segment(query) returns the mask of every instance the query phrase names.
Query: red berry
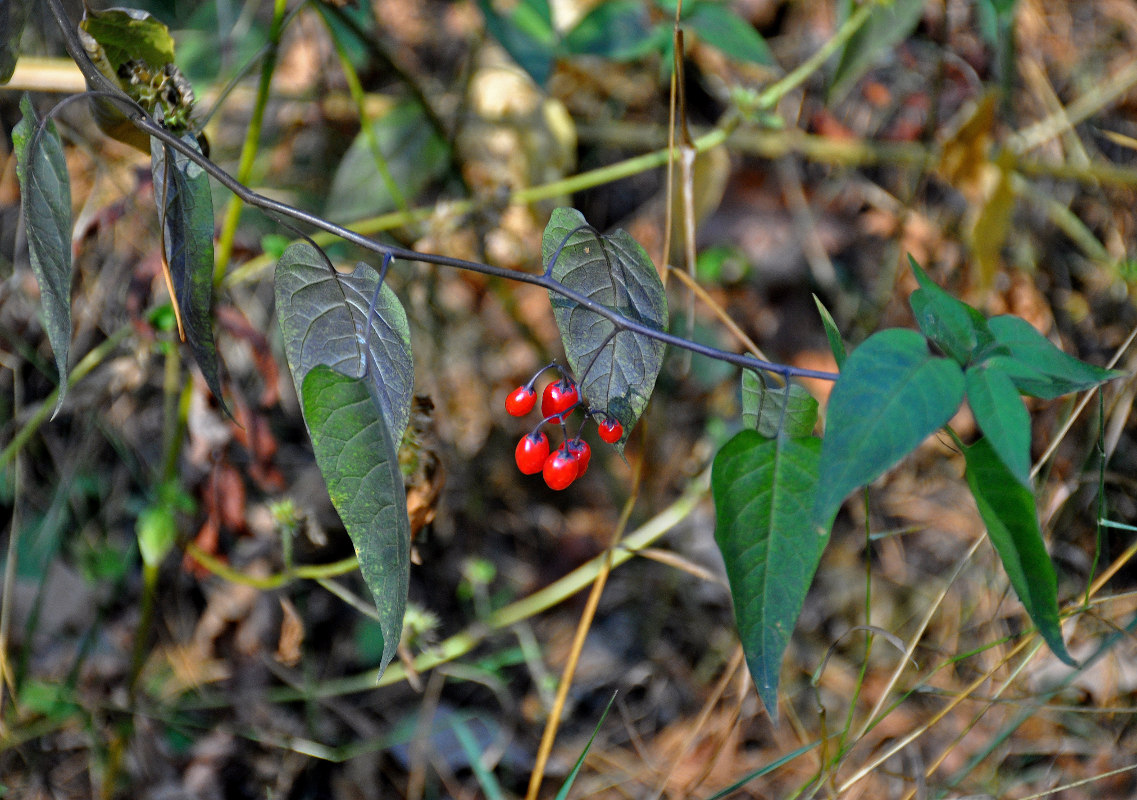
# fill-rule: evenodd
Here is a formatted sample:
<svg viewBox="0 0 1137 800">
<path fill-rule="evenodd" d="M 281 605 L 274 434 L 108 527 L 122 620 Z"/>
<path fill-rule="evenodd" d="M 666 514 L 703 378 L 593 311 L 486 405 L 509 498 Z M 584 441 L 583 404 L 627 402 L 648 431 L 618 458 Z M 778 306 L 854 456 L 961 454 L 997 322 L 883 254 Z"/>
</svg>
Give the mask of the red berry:
<svg viewBox="0 0 1137 800">
<path fill-rule="evenodd" d="M 611 418 L 606 418 L 599 426 L 599 435 L 601 439 L 608 443 L 614 443 L 620 440 L 623 435 L 623 429 L 621 423 Z"/>
<path fill-rule="evenodd" d="M 578 469 L 577 478 L 582 477 L 586 472 L 589 465 L 591 454 L 590 446 L 583 440 L 579 438 L 566 442 L 569 452 L 577 459 L 578 465 Z"/>
<path fill-rule="evenodd" d="M 551 489 L 562 490 L 568 487 L 578 476 L 579 468 L 578 459 L 573 456 L 566 447 L 563 445 L 547 457 L 542 468 L 544 480 Z"/>
<path fill-rule="evenodd" d="M 508 395 L 505 401 L 505 406 L 508 413 L 514 416 L 523 416 L 529 413 L 534 408 L 536 401 L 536 391 L 531 387 L 525 386 L 521 386 Z"/>
<path fill-rule="evenodd" d="M 549 441 L 544 432 L 529 433 L 519 441 L 515 449 L 515 461 L 520 471 L 524 474 L 530 475 L 541 472 L 549 453 Z"/>
<path fill-rule="evenodd" d="M 542 395 L 541 410 L 542 416 L 546 418 L 556 415 L 562 415 L 578 403 L 580 399 L 580 395 L 577 385 L 571 379 L 561 379 L 547 385 Z"/>
</svg>

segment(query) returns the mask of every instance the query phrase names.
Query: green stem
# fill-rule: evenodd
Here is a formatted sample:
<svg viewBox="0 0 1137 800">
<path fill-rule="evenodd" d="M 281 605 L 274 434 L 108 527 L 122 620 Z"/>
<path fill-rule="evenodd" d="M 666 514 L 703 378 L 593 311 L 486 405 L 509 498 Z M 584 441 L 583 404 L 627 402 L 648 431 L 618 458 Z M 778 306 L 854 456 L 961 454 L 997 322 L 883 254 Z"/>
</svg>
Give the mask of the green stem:
<svg viewBox="0 0 1137 800">
<path fill-rule="evenodd" d="M 399 209 L 404 212 L 410 210 L 407 201 L 391 173 L 387 159 L 383 152 L 372 122 L 368 116 L 366 105 L 366 97 L 357 73 L 344 46 L 322 6 L 317 6 L 332 41 L 360 121 L 361 131 L 366 140 L 377 170 L 389 195 Z"/>
<path fill-rule="evenodd" d="M 58 387 L 45 398 L 28 420 L 14 436 L 11 442 L 0 453 L 0 470 L 6 468 L 16 454 L 23 448 L 38 429 L 49 417 L 56 404 L 59 392 Z M 76 366 L 67 378 L 67 388 L 73 387 L 105 359 L 132 330 L 130 325 L 124 325 L 99 345 L 90 351 Z"/>
<path fill-rule="evenodd" d="M 146 661 L 151 629 L 153 624 L 159 574 L 159 566 L 155 564 L 143 564 L 143 577 L 144 581 L 141 611 L 134 638 L 128 684 L 128 707 L 134 707 L 138 680 Z"/>
<path fill-rule="evenodd" d="M 244 184 L 248 183 L 259 145 L 264 116 L 284 25 L 287 0 L 274 0 L 274 10 L 268 38 L 268 48 L 263 60 L 252 114 L 243 145 L 236 174 L 237 179 Z M 229 263 L 235 236 L 244 203 L 234 195 L 229 202 L 217 244 L 214 269 L 214 287 L 219 288 Z"/>
<path fill-rule="evenodd" d="M 784 77 L 764 90 L 759 96 L 757 106 L 761 109 L 771 109 L 787 94 L 803 83 L 815 72 L 822 67 L 827 60 L 849 41 L 856 32 L 864 25 L 877 3 L 871 1 L 864 3 L 851 15 L 847 18 L 832 38 L 819 48 L 813 55 Z"/>
<path fill-rule="evenodd" d="M 278 588 L 295 579 L 321 580 L 349 573 L 358 569 L 358 562 L 355 556 L 326 564 L 314 565 L 298 565 L 286 571 L 267 576 L 253 576 L 232 567 L 206 552 L 191 542 L 186 545 L 186 550 L 189 555 L 212 573 L 233 583 L 267 591 Z"/>
<path fill-rule="evenodd" d="M 591 584 L 600 573 L 609 555 L 606 551 L 545 588 L 500 609 L 417 657 L 414 662 L 414 670 L 419 674 L 468 654 L 494 632 L 511 627 L 565 601 Z M 611 552 L 611 569 L 623 564 L 654 543 L 690 514 L 707 495 L 709 472 L 693 481 L 676 501 L 623 540 L 618 548 Z M 331 697 L 354 693 L 394 684 L 406 679 L 406 669 L 399 663 L 392 663 L 381 678 L 377 670 L 322 683 L 317 686 L 301 689 L 286 687 L 269 690 L 269 702 L 290 702 Z M 227 704 L 229 700 L 205 700 L 183 704 L 182 709 L 201 709 Z M 197 551 L 190 547 L 191 554 L 198 558 Z M 220 569 L 216 573 L 225 577 Z"/>
</svg>

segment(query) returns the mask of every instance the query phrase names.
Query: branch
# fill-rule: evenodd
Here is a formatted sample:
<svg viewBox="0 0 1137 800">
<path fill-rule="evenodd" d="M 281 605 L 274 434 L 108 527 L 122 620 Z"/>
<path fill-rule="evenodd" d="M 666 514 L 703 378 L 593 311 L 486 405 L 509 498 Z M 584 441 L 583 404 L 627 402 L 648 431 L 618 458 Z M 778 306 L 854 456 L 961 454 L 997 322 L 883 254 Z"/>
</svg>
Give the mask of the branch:
<svg viewBox="0 0 1137 800">
<path fill-rule="evenodd" d="M 561 296 L 610 321 L 617 327 L 695 353 L 750 369 L 764 370 L 785 377 L 806 377 L 825 380 L 837 380 L 837 373 L 807 369 L 756 359 L 751 356 L 718 349 L 643 325 L 565 286 L 548 275 L 524 272 L 438 254 L 425 253 L 385 244 L 282 202 L 264 196 L 247 187 L 207 158 L 191 148 L 151 117 L 99 71 L 91 61 L 66 16 L 60 0 L 46 0 L 63 34 L 66 48 L 86 78 L 91 89 L 119 96 L 130 121 L 141 131 L 183 154 L 245 203 L 258 208 L 279 221 L 283 217 L 329 233 L 378 255 L 466 270 L 494 277 L 536 285 Z"/>
</svg>

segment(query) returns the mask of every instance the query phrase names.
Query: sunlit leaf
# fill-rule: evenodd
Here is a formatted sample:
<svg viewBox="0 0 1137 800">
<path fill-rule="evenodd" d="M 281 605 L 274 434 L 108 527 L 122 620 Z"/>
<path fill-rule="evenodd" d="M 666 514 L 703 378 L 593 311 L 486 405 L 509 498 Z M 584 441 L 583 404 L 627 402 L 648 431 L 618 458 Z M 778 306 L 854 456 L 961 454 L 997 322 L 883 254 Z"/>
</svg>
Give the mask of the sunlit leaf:
<svg viewBox="0 0 1137 800">
<path fill-rule="evenodd" d="M 299 389 L 305 421 L 311 437 L 317 463 L 328 489 L 330 498 L 353 543 L 363 577 L 376 603 L 383 640 L 380 674 L 396 654 L 406 608 L 410 567 L 410 530 L 403 479 L 399 468 L 394 441 L 370 387 L 361 379 L 344 375 L 321 363 L 307 372 Z"/>
<path fill-rule="evenodd" d="M 31 265 L 39 285 L 46 332 L 54 354 L 59 380 L 59 389 L 56 411 L 61 407 L 66 393 L 71 332 L 71 291 L 72 269 L 71 246 L 71 203 L 69 177 L 60 139 L 53 124 L 39 138 L 34 153 L 30 150 L 38 122 L 29 99 L 25 95 L 20 102 L 22 117 L 13 130 L 13 140 L 17 156 L 17 169 Z"/>
<path fill-rule="evenodd" d="M 154 139 L 150 145 L 155 199 L 161 224 L 165 258 L 170 271 L 187 343 L 210 389 L 224 408 L 220 372 L 220 363 L 212 328 L 213 277 L 214 259 L 214 219 L 208 173 L 182 153 Z M 195 136 L 187 134 L 180 138 L 187 146 L 200 153 Z"/>
<path fill-rule="evenodd" d="M 166 25 L 148 13 L 139 9 L 113 8 L 100 11 L 87 6 L 79 28 L 89 35 L 100 47 L 111 67 L 115 72 L 127 62 L 133 60 L 145 62 L 156 69 L 174 61 L 174 41 Z"/>
<path fill-rule="evenodd" d="M 988 529 L 988 535 L 1000 558 L 1013 588 L 1042 636 L 1054 654 L 1068 665 L 1077 665 L 1066 650 L 1062 637 L 1057 600 L 1057 577 L 1041 536 L 1033 493 L 1010 473 L 985 437 L 965 449 L 966 477 L 982 518 Z"/>
<path fill-rule="evenodd" d="M 929 435 L 947 422 L 959 407 L 964 393 L 963 372 L 955 361 L 931 355 L 925 339 L 913 330 L 891 329 L 873 335 L 850 354 L 829 398 L 818 493 L 813 516 L 815 524 L 827 531 L 842 501 L 853 489 L 870 483 L 915 449 Z"/>
<path fill-rule="evenodd" d="M 601 237 L 585 228 L 584 216 L 574 209 L 556 209 L 544 232 L 542 254 L 547 270 L 555 254 L 550 276 L 591 300 L 651 329 L 665 332 L 667 323 L 667 301 L 659 275 L 643 248 L 622 229 Z M 613 322 L 551 290 L 549 295 L 569 363 L 589 406 L 621 421 L 626 437 L 616 445 L 620 449 L 648 403 L 662 362 L 665 345 L 652 337 L 625 329 L 617 329 Z"/>
<path fill-rule="evenodd" d="M 821 441 L 815 438 L 766 438 L 749 429 L 734 436 L 716 455 L 712 468 L 712 490 L 716 512 L 715 538 L 724 559 L 735 609 L 736 622 L 749 667 L 760 696 L 769 714 L 776 719 L 780 663 L 828 538 L 827 532 L 819 533 L 810 522 L 818 481 Z"/>
<path fill-rule="evenodd" d="M 1006 347 L 1011 352 L 1009 356 L 998 355 L 991 358 L 990 362 L 1009 375 L 1020 393 L 1047 399 L 1094 387 L 1124 374 L 1118 371 L 1105 369 L 1082 361 L 1061 351 L 1027 321 L 1018 317 L 1005 315 L 991 318 L 988 323 L 997 343 Z"/>
<path fill-rule="evenodd" d="M 350 275 L 334 272 L 319 252 L 305 241 L 287 247 L 278 264 L 275 276 L 276 307 L 287 359 L 298 393 L 306 375 L 317 364 L 327 365 L 339 372 L 366 378 L 384 415 L 392 439 L 399 442 L 407 425 L 411 408 L 414 370 L 406 312 L 386 282 L 377 298 L 368 331 L 369 310 L 380 275 L 367 264 L 361 262 Z"/>
<path fill-rule="evenodd" d="M 978 424 L 993 449 L 1009 472 L 1024 486 L 1030 487 L 1030 447 L 1031 435 L 1030 418 L 1019 392 L 1008 375 L 995 365 L 977 365 L 967 368 L 965 375 L 967 401 Z"/>
<path fill-rule="evenodd" d="M 818 415 L 818 403 L 808 391 L 798 384 L 791 382 L 785 387 L 768 386 L 763 375 L 751 370 L 743 369 L 741 382 L 742 412 L 743 424 L 767 438 L 773 438 L 782 433 L 792 439 L 811 436 Z"/>
</svg>

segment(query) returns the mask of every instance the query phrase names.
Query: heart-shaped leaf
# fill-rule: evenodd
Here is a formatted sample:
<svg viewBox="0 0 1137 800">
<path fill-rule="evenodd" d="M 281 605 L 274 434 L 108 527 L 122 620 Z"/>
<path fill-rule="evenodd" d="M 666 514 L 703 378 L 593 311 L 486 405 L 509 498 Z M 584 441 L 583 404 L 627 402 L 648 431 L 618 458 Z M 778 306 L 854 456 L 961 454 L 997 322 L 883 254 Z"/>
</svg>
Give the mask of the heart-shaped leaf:
<svg viewBox="0 0 1137 800">
<path fill-rule="evenodd" d="M 211 192 L 207 173 L 186 156 L 156 139 L 151 140 L 151 158 L 155 198 L 161 223 L 165 256 L 170 273 L 186 339 L 207 384 L 221 406 L 225 407 L 221 387 L 219 358 L 212 328 L 213 274 L 214 262 L 214 222 Z M 180 138 L 188 146 L 200 153 L 195 136 L 187 134 Z"/>
<path fill-rule="evenodd" d="M 715 538 L 724 559 L 734 604 L 737 628 L 757 690 L 769 714 L 776 719 L 779 676 L 782 657 L 829 536 L 819 533 L 809 522 L 818 483 L 821 440 L 811 437 L 766 439 L 755 431 L 745 430 L 733 437 L 716 455 L 712 468 L 712 490 L 716 512 Z"/>
<path fill-rule="evenodd" d="M 393 440 L 399 443 L 407 424 L 411 407 L 414 371 L 407 318 L 398 298 L 386 283 L 376 298 L 379 274 L 362 261 L 351 274 L 338 274 L 312 245 L 302 241 L 287 248 L 278 263 L 275 275 L 275 291 L 278 320 L 283 334 L 286 356 L 298 393 L 306 375 L 315 365 L 324 364 L 341 373 L 365 377 L 372 387 Z M 368 330 L 369 311 L 374 297 L 375 305 Z"/>
<path fill-rule="evenodd" d="M 653 330 L 666 331 L 667 313 L 666 295 L 656 269 L 642 247 L 623 230 L 597 237 L 577 210 L 563 208 L 555 210 L 544 232 L 542 250 L 544 265 L 552 278 L 593 301 Z M 662 363 L 665 345 L 654 338 L 622 328 L 593 311 L 550 290 L 550 299 L 570 366 L 590 407 L 617 419 L 624 426 L 624 438 L 616 445 L 620 449 L 648 403 Z"/>
<path fill-rule="evenodd" d="M 39 138 L 34 153 L 30 151 L 38 122 L 27 95 L 20 102 L 22 117 L 13 130 L 13 140 L 17 156 L 17 166 L 31 265 L 39 286 L 47 336 L 52 348 L 59 377 L 59 389 L 56 411 L 61 407 L 67 389 L 69 352 L 71 333 L 71 202 L 69 178 L 60 140 L 54 126 L 50 124 Z"/>
<path fill-rule="evenodd" d="M 849 356 L 829 400 L 818 493 L 813 516 L 815 524 L 828 531 L 836 512 L 849 492 L 876 479 L 919 445 L 929 435 L 949 420 L 961 403 L 964 392 L 964 375 L 956 362 L 930 354 L 924 337 L 912 330 L 890 329 L 871 336 Z"/>
<path fill-rule="evenodd" d="M 811 435 L 818 416 L 818 402 L 802 386 L 791 382 L 785 387 L 768 387 L 764 375 L 751 370 L 743 369 L 741 385 L 743 424 L 767 438 L 773 438 L 782 433 L 791 438 L 807 437 Z"/>
<path fill-rule="evenodd" d="M 1125 374 L 1119 371 L 1105 369 L 1082 361 L 1061 351 L 1024 319 L 1008 315 L 990 318 L 989 325 L 997 343 L 1006 347 L 1011 356 L 994 356 L 990 361 L 1008 374 L 1020 392 L 1037 397 L 1049 399 L 1073 392 L 1088 389 Z"/>
<path fill-rule="evenodd" d="M 400 640 L 409 584 L 410 558 L 410 530 L 403 479 L 399 466 L 395 444 L 373 392 L 373 387 L 360 378 L 344 375 L 320 363 L 308 370 L 300 386 L 300 396 L 318 467 L 323 475 L 330 497 L 354 545 L 363 577 L 373 596 L 384 641 L 380 674 L 393 658 Z"/>
<path fill-rule="evenodd" d="M 1065 663 L 1077 666 L 1065 647 L 1062 636 L 1057 601 L 1057 580 L 1055 570 L 1046 550 L 1039 527 L 1034 497 L 1031 491 L 1011 474 L 987 439 L 983 438 L 965 449 L 966 477 L 991 541 L 999 556 L 1013 588 L 1042 636 L 1054 654 Z"/>
</svg>

